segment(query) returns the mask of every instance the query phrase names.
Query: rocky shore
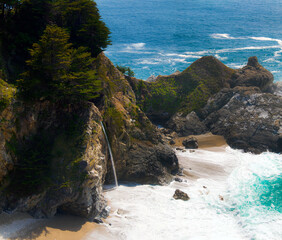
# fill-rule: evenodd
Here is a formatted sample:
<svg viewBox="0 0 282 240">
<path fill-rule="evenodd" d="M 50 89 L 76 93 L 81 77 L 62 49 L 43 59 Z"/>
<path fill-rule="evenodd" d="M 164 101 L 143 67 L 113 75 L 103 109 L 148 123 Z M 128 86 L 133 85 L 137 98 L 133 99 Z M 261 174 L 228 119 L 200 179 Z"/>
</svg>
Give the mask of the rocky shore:
<svg viewBox="0 0 282 240">
<path fill-rule="evenodd" d="M 163 126 L 167 128 L 165 132 L 170 134 L 174 132 L 179 136 L 197 135 L 211 132 L 215 134 L 224 136 L 228 144 L 233 148 L 242 149 L 247 152 L 260 153 L 264 151 L 282 152 L 282 122 L 281 118 L 282 106 L 282 100 L 280 92 L 281 86 L 274 83 L 273 75 L 267 70 L 260 65 L 256 57 L 249 58 L 247 65 L 241 69 L 235 70 L 229 69 L 217 60 L 212 57 L 203 57 L 195 62 L 188 68 L 180 74 L 162 77 L 158 77 L 155 81 L 156 86 L 165 88 L 167 87 L 163 79 L 174 79 L 175 89 L 178 87 L 183 89 L 182 85 L 190 86 L 190 92 L 176 100 L 175 109 L 174 114 L 159 106 L 159 119 L 164 120 L 163 116 L 167 116 L 166 121 L 162 121 Z M 153 95 L 155 90 L 152 83 L 147 83 L 147 91 L 150 93 L 144 92 L 139 98 L 144 106 L 148 105 L 145 96 L 153 92 L 151 98 L 158 97 Z M 196 95 L 203 103 L 199 105 L 193 105 L 191 91 L 196 92 L 200 85 L 203 91 L 198 91 Z M 148 111 L 150 118 L 153 105 L 152 108 L 144 108 L 144 112 Z M 131 80 L 132 83 L 139 85 L 141 80 Z M 151 120 L 154 121 L 158 118 L 156 111 Z M 212 84 L 214 90 L 206 92 L 205 88 L 211 89 Z M 191 87 L 192 81 L 196 82 L 195 87 Z M 193 70 L 193 78 L 189 75 Z M 217 76 L 212 70 L 217 71 L 215 72 L 221 76 Z M 220 79 L 219 83 L 215 79 Z M 208 100 L 205 96 L 209 96 Z"/>
<path fill-rule="evenodd" d="M 0 120 L 0 212 L 27 212 L 36 218 L 52 217 L 58 212 L 73 214 L 98 222 L 108 214 L 102 188 L 104 184 L 113 182 L 113 175 L 107 146 L 100 122 L 104 123 L 112 149 L 119 181 L 155 184 L 164 184 L 170 182 L 179 170 L 178 159 L 170 144 L 174 144 L 178 137 L 203 134 L 209 132 L 223 136 L 231 147 L 258 153 L 266 150 L 282 153 L 282 97 L 274 92 L 279 92 L 279 86 L 273 85 L 273 75 L 259 64 L 256 57 L 250 58 L 247 66 L 238 70 L 230 69 L 213 57 L 202 57 L 181 73 L 157 77 L 152 83 L 125 76 L 119 72 L 107 57 L 102 53 L 96 58 L 95 69 L 104 89 L 99 99 L 94 102 L 83 102 L 74 104 L 70 102 L 51 103 L 43 100 L 32 104 L 23 103 L 14 98 L 12 89 L 8 101 L 1 107 Z M 159 129 L 152 123 L 162 123 L 166 129 Z M 7 85 L 3 85 L 1 91 L 12 87 Z"/>
</svg>

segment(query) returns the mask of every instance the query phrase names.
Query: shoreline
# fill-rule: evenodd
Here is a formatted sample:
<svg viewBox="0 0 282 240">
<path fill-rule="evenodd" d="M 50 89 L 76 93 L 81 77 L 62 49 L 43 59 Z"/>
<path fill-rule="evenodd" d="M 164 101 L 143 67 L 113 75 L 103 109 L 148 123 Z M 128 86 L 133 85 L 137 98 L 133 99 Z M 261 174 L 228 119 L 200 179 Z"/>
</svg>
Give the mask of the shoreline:
<svg viewBox="0 0 282 240">
<path fill-rule="evenodd" d="M 205 134 L 199 135 L 191 135 L 183 137 L 179 137 L 174 139 L 175 143 L 176 144 L 172 145 L 174 148 L 177 147 L 185 147 L 182 145 L 182 141 L 187 138 L 190 137 L 195 137 L 198 141 L 199 148 L 197 149 L 207 149 L 211 150 L 211 148 L 215 150 L 219 150 L 216 148 L 223 147 L 227 147 L 228 145 L 226 142 L 226 141 L 223 136 L 218 135 L 214 135 L 210 132 Z"/>
<path fill-rule="evenodd" d="M 116 210 L 110 199 L 107 199 L 108 203 L 111 207 L 111 215 L 105 220 L 105 224 L 100 224 L 89 222 L 85 219 L 69 215 L 64 215 L 58 214 L 54 217 L 50 219 L 34 219 L 27 214 L 17 213 L 10 215 L 4 213 L 0 214 L 0 230 L 3 224 L 8 225 L 6 229 L 10 228 L 10 238 L 7 230 L 6 236 L 9 238 L 0 238 L 0 240 L 5 239 L 11 239 L 15 240 L 18 239 L 25 240 L 23 239 L 36 240 L 63 240 L 67 239 L 70 240 L 87 239 L 92 236 L 98 237 L 99 239 L 112 239 L 113 235 L 107 229 L 107 225 L 112 221 L 118 224 L 117 220 L 114 214 Z M 222 167 L 216 164 L 207 162 L 203 163 L 194 158 L 192 152 L 188 160 L 186 156 L 182 156 L 182 151 L 175 151 L 179 160 L 179 163 L 184 169 L 182 178 L 194 181 L 200 178 L 208 177 L 226 176 L 226 173 Z M 199 148 L 194 150 L 198 152 L 207 150 L 213 152 L 224 152 L 227 145 L 223 137 L 209 133 L 207 134 L 194 136 L 198 139 Z M 182 141 L 189 136 L 175 139 L 175 145 L 171 146 L 174 148 L 182 146 Z M 26 224 L 21 227 L 23 228 L 13 232 L 13 231 L 19 221 L 26 221 Z M 7 222 L 7 216 L 9 220 Z"/>
</svg>

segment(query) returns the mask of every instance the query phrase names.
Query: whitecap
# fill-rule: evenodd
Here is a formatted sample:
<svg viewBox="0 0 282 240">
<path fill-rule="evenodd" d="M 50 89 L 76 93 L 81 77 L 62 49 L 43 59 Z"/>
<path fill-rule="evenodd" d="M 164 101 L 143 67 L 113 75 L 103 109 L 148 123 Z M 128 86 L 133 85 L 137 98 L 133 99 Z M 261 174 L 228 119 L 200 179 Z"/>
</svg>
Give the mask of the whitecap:
<svg viewBox="0 0 282 240">
<path fill-rule="evenodd" d="M 229 59 L 226 57 L 222 57 L 217 54 L 215 54 L 215 57 L 220 60 L 223 61 Z"/>
<path fill-rule="evenodd" d="M 238 37 L 238 38 L 230 36 L 230 34 L 225 33 L 223 34 L 216 33 L 209 35 L 212 37 L 210 38 L 219 39 L 232 39 L 230 40 L 235 39 L 245 39 L 242 37 Z"/>
<path fill-rule="evenodd" d="M 133 44 L 128 44 L 126 45 L 126 49 L 133 49 L 137 50 L 144 49 L 144 48 L 146 44 L 144 43 L 131 43 Z"/>
<path fill-rule="evenodd" d="M 231 68 L 238 69 L 242 68 L 247 64 L 245 64 L 231 63 L 226 65 Z"/>
</svg>

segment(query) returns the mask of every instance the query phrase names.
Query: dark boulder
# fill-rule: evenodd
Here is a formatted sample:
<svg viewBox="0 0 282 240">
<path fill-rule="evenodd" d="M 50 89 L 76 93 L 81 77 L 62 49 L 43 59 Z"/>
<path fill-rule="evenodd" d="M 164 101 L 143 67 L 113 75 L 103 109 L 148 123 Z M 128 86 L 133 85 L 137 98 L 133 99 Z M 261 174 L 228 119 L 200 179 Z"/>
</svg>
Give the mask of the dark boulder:
<svg viewBox="0 0 282 240">
<path fill-rule="evenodd" d="M 184 139 L 182 143 L 185 148 L 188 149 L 197 149 L 198 147 L 198 142 L 197 138 L 193 137 L 188 137 L 190 138 Z"/>
<path fill-rule="evenodd" d="M 175 194 L 174 192 L 173 198 L 177 200 L 179 199 L 184 201 L 188 201 L 190 198 L 186 193 L 178 189 L 176 189 Z"/>
</svg>

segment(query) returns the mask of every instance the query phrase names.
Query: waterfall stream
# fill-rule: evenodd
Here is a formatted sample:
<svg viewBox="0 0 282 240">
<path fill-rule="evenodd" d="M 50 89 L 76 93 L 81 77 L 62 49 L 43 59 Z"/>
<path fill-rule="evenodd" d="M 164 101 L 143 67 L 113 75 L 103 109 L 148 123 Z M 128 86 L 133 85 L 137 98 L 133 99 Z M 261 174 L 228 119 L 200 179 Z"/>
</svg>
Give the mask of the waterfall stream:
<svg viewBox="0 0 282 240">
<path fill-rule="evenodd" d="M 105 136 L 105 138 L 107 142 L 109 152 L 112 165 L 112 167 L 114 175 L 115 182 L 115 186 L 118 187 L 118 182 L 116 173 L 114 161 L 112 152 L 110 143 L 108 139 L 107 132 L 106 134 L 105 128 L 102 121 L 100 122 L 103 130 L 103 132 Z"/>
</svg>

